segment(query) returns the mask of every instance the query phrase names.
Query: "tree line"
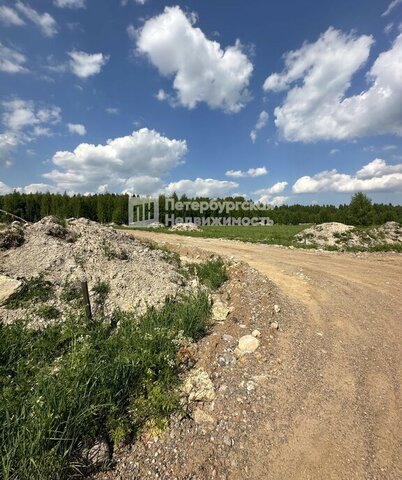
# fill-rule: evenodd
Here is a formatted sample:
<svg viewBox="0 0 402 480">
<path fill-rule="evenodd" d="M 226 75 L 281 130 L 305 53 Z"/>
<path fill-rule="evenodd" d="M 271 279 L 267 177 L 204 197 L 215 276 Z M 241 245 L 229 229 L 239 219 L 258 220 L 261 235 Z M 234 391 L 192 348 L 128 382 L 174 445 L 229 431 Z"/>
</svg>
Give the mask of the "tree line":
<svg viewBox="0 0 402 480">
<path fill-rule="evenodd" d="M 16 192 L 0 196 L 0 208 L 31 222 L 35 222 L 48 215 L 53 215 L 62 219 L 84 217 L 102 223 L 128 224 L 128 195 L 110 193 L 90 195 L 72 195 L 53 193 L 35 193 L 29 194 Z M 352 196 L 350 203 L 337 206 L 331 205 L 301 205 L 297 204 L 278 206 L 266 211 L 252 211 L 239 209 L 229 215 L 233 217 L 268 217 L 278 224 L 320 223 L 329 222 L 339 222 L 354 225 L 361 225 L 366 226 L 383 224 L 387 221 L 396 221 L 402 224 L 402 205 L 376 204 L 365 194 L 358 192 Z M 163 224 L 167 213 L 176 217 L 196 217 L 227 216 L 226 211 L 220 214 L 215 211 L 205 210 L 201 216 L 199 211 L 190 209 L 183 211 L 166 211 L 166 196 L 159 196 L 160 220 Z M 176 201 L 189 202 L 211 201 L 206 197 L 190 198 L 184 195 L 180 197 L 174 194 L 172 198 Z M 218 200 L 236 202 L 244 201 L 244 197 L 226 197 Z M 0 212 L 0 222 L 5 223 L 12 221 L 10 217 Z"/>
</svg>

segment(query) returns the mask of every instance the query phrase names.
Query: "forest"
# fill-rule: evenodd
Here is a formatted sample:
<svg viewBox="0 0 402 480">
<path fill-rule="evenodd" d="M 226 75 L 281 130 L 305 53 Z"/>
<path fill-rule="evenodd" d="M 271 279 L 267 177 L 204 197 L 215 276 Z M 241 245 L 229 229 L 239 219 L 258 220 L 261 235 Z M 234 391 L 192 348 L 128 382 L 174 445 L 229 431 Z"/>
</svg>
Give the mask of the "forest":
<svg viewBox="0 0 402 480">
<path fill-rule="evenodd" d="M 35 193 L 29 194 L 16 192 L 0 196 L 0 209 L 20 217 L 29 222 L 35 222 L 48 215 L 54 215 L 61 219 L 84 217 L 102 223 L 113 223 L 121 225 L 128 224 L 128 195 L 111 193 L 88 195 L 72 195 L 53 193 Z M 345 224 L 366 226 L 383 224 L 387 221 L 396 221 L 402 224 L 402 206 L 389 204 L 375 204 L 365 193 L 359 192 L 353 195 L 349 204 L 333 205 L 301 205 L 297 204 L 278 206 L 264 212 L 256 211 L 250 215 L 249 211 L 238 210 L 231 213 L 231 217 L 254 216 L 268 216 L 277 224 L 290 224 L 336 222 L 340 222 Z M 183 217 L 183 212 L 166 211 L 166 197 L 162 195 L 159 197 L 160 221 L 164 223 L 165 213 L 174 214 L 179 217 Z M 174 200 L 187 201 L 210 201 L 204 197 L 190 198 L 184 195 L 180 197 L 173 195 Z M 8 223 L 14 219 L 0 211 L 0 222 Z M 244 197 L 224 197 L 219 201 L 243 201 Z M 185 217 L 200 216 L 199 212 L 188 210 Z M 216 212 L 205 211 L 202 217 L 217 216 Z M 225 217 L 224 213 L 220 216 Z"/>
</svg>

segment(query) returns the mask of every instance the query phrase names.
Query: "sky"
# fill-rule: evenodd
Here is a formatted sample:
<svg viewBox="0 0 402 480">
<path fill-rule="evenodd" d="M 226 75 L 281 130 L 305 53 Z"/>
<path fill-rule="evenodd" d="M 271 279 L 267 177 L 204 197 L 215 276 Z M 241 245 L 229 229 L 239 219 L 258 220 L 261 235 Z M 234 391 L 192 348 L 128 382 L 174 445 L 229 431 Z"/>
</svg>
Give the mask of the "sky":
<svg viewBox="0 0 402 480">
<path fill-rule="evenodd" d="M 402 204 L 402 0 L 284 0 L 275 3 L 264 0 L 192 0 L 172 2 L 153 0 L 0 0 L 0 195 L 15 190 L 29 192 L 42 191 L 76 193 L 126 192 L 144 195 L 173 193 L 217 197 L 238 194 L 273 205 L 347 203 L 354 192 L 365 191 L 375 202 Z"/>
</svg>

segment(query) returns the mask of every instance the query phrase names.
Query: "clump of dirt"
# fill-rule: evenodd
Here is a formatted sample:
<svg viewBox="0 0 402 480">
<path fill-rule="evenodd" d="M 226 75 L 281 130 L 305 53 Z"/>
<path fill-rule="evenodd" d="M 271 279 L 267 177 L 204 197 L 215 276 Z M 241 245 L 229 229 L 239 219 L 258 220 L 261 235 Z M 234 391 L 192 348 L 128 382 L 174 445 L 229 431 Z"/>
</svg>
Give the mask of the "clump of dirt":
<svg viewBox="0 0 402 480">
<path fill-rule="evenodd" d="M 362 229 L 336 222 L 329 222 L 310 227 L 302 231 L 295 235 L 296 242 L 308 245 L 324 247 L 331 247 L 341 250 L 349 248 L 366 249 L 380 247 L 385 245 L 402 244 L 402 228 L 400 224 L 396 222 L 388 222 L 378 228 Z"/>
<path fill-rule="evenodd" d="M 171 231 L 201 231 L 201 229 L 196 225 L 193 223 L 189 222 L 187 223 L 180 223 L 175 225 L 170 228 Z"/>
<path fill-rule="evenodd" d="M 180 288 L 189 288 L 186 281 L 179 271 L 178 266 L 167 253 L 140 241 L 134 237 L 85 219 L 70 220 L 65 227 L 53 217 L 47 217 L 36 223 L 28 226 L 22 231 L 24 242 L 16 241 L 6 251 L 0 251 L 0 273 L 14 279 L 28 281 L 39 278 L 44 282 L 50 282 L 53 289 L 47 304 L 58 309 L 64 314 L 69 302 L 80 298 L 80 282 L 87 279 L 91 297 L 95 304 L 99 289 L 108 292 L 103 307 L 106 313 L 111 312 L 118 308 L 122 310 L 143 312 L 150 305 L 162 305 L 167 295 L 176 295 Z M 0 316 L 7 322 L 26 315 L 20 308 L 14 309 L 1 307 Z M 34 301 L 29 306 L 30 318 L 35 318 L 34 324 L 41 323 L 41 319 L 35 317 L 38 307 Z"/>
</svg>

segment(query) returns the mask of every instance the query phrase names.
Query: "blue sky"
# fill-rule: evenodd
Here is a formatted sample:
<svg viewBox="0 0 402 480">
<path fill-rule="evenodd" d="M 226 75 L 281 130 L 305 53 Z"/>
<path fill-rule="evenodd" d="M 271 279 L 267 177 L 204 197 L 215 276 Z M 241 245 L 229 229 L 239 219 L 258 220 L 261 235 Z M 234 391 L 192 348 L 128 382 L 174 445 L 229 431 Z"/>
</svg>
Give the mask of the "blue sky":
<svg viewBox="0 0 402 480">
<path fill-rule="evenodd" d="M 22 191 L 115 192 L 208 194 L 212 196 L 240 193 L 270 203 L 346 203 L 354 191 L 365 190 L 375 201 L 401 203 L 402 181 L 402 0 L 309 1 L 305 0 L 276 2 L 235 0 L 170 2 L 155 0 L 21 0 L 0 2 L 0 192 L 5 193 L 17 187 Z"/>
</svg>

